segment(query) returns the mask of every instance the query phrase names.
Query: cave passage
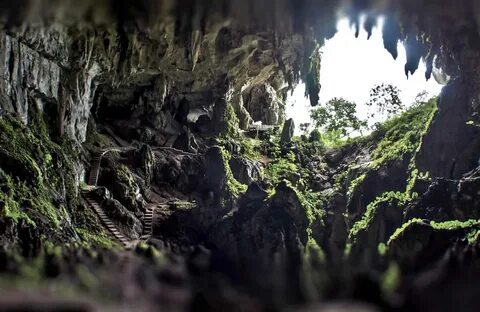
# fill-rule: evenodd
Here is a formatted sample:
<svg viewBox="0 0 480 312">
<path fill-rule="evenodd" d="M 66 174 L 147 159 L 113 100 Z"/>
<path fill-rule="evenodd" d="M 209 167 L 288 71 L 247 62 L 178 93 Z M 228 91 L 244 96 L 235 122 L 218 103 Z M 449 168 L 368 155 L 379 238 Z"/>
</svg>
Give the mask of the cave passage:
<svg viewBox="0 0 480 312">
<path fill-rule="evenodd" d="M 478 1 L 420 0 L 411 1 L 359 0 L 172 0 L 138 1 L 98 0 L 0 1 L 0 311 L 263 311 L 478 311 L 480 307 L 480 80 L 480 5 Z"/>
</svg>

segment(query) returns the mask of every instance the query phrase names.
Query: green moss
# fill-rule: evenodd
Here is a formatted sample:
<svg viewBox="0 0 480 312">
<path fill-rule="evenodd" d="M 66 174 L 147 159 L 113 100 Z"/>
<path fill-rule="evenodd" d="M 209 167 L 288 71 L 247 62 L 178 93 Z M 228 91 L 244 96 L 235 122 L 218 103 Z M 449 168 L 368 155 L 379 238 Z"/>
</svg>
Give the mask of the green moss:
<svg viewBox="0 0 480 312">
<path fill-rule="evenodd" d="M 112 143 L 110 139 L 106 136 L 102 134 L 101 134 L 96 130 L 89 127 L 84 145 L 90 148 L 95 148 L 102 149 L 113 146 L 112 145 Z"/>
<path fill-rule="evenodd" d="M 247 188 L 247 186 L 241 183 L 235 179 L 231 170 L 229 163 L 231 156 L 223 147 L 222 149 L 222 157 L 224 164 L 226 172 L 226 185 L 229 193 L 233 195 L 235 197 L 237 197 L 246 192 Z"/>
<path fill-rule="evenodd" d="M 76 225 L 75 229 L 81 239 L 81 244 L 88 249 L 92 247 L 97 247 L 111 249 L 119 246 L 111 237 L 105 230 L 100 220 L 95 212 L 91 208 L 81 205 L 73 212 L 72 220 Z"/>
<path fill-rule="evenodd" d="M 362 174 L 353 180 L 350 184 L 348 190 L 347 195 L 350 196 L 354 193 L 357 187 L 365 180 L 367 176 L 366 174 Z"/>
<path fill-rule="evenodd" d="M 227 104 L 225 115 L 226 132 L 223 137 L 230 138 L 239 138 L 241 135 L 239 131 L 240 130 L 239 123 L 240 125 L 239 119 L 236 113 L 234 108 L 231 104 Z"/>
<path fill-rule="evenodd" d="M 5 163 L 3 177 L 0 181 L 0 200 L 4 207 L 0 212 L 3 217 L 8 218 L 17 223 L 23 220 L 32 226 L 48 221 L 54 229 L 59 227 L 61 220 L 67 218 L 66 206 L 73 208 L 77 202 L 76 186 L 73 176 L 73 160 L 76 156 L 72 149 L 66 146 L 72 143 L 64 139 L 59 140 L 60 144 L 53 142 L 48 132 L 48 128 L 41 118 L 39 113 L 33 109 L 30 113 L 29 126 L 25 125 L 14 117 L 8 115 L 0 118 L 0 151 L 2 155 L 1 161 Z M 62 195 L 66 202 L 54 202 L 54 196 Z"/>
<path fill-rule="evenodd" d="M 296 163 L 296 158 L 294 152 L 289 152 L 284 156 L 276 159 L 269 163 L 265 170 L 264 175 L 275 184 L 277 184 L 281 181 L 288 177 L 289 174 L 296 173 L 300 172 L 299 167 Z"/>
<path fill-rule="evenodd" d="M 400 268 L 398 264 L 394 262 L 390 263 L 388 268 L 385 272 L 382 277 L 382 284 L 381 282 L 382 289 L 385 293 L 389 295 L 394 293 L 398 288 L 400 286 L 401 278 L 401 272 Z"/>
<path fill-rule="evenodd" d="M 128 167 L 122 164 L 117 169 L 117 176 L 120 182 L 124 184 L 128 187 L 129 190 L 135 190 L 136 186 L 133 175 Z"/>
<path fill-rule="evenodd" d="M 355 223 L 352 228 L 349 235 L 349 239 L 353 240 L 358 234 L 358 232 L 368 230 L 369 226 L 373 221 L 376 215 L 379 205 L 383 204 L 390 205 L 402 205 L 409 201 L 409 197 L 405 193 L 397 192 L 387 192 L 376 198 L 372 203 L 370 203 L 367 207 L 366 213 L 363 215 L 362 219 Z"/>
<path fill-rule="evenodd" d="M 305 254 L 307 261 L 311 261 L 313 260 L 321 262 L 325 262 L 326 258 L 324 251 L 312 237 L 309 237 L 307 244 L 305 248 L 306 251 Z"/>
<path fill-rule="evenodd" d="M 439 230 L 457 230 L 469 228 L 480 225 L 480 221 L 476 220 L 461 221 L 455 220 L 452 220 L 444 222 L 439 222 L 431 221 L 430 224 L 434 229 Z"/>
<path fill-rule="evenodd" d="M 379 255 L 384 256 L 386 254 L 387 248 L 385 243 L 383 242 L 382 242 L 378 244 L 377 248 Z"/>
<path fill-rule="evenodd" d="M 377 131 L 376 135 L 381 135 L 382 137 L 372 154 L 372 161 L 370 167 L 373 169 L 377 169 L 387 162 L 402 159 L 405 154 L 409 154 L 413 155 L 419 148 L 423 136 L 428 129 L 437 109 L 436 99 L 432 99 L 431 101 L 412 108 L 399 116 L 385 122 Z"/>
<path fill-rule="evenodd" d="M 96 233 L 92 232 L 89 230 L 81 228 L 77 228 L 76 230 L 79 235 L 81 236 L 82 240 L 84 246 L 89 248 L 92 247 L 97 247 L 111 249 L 119 246 L 118 245 L 118 244 L 112 240 L 110 236 L 103 232 Z"/>
<path fill-rule="evenodd" d="M 423 222 L 423 220 L 415 218 L 416 219 L 412 219 L 407 222 L 406 222 L 392 234 L 388 241 L 387 246 L 390 246 L 391 243 L 399 238 L 401 234 L 405 231 L 410 227 L 416 224 L 422 224 Z"/>
<path fill-rule="evenodd" d="M 1 184 L 0 201 L 0 206 L 3 208 L 0 212 L 0 217 L 11 219 L 14 223 L 18 223 L 21 220 L 25 220 L 27 224 L 35 226 L 35 221 L 31 220 L 27 213 L 23 211 L 17 199 L 18 197 L 16 193 L 17 188 L 10 176 L 6 176 L 4 183 Z"/>
</svg>

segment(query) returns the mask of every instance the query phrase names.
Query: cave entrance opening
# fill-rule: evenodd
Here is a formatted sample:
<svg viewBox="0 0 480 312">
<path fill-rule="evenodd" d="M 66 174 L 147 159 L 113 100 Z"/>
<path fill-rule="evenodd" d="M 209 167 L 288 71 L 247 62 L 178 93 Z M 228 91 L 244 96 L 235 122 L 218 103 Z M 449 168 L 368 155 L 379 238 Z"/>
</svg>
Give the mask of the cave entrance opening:
<svg viewBox="0 0 480 312">
<path fill-rule="evenodd" d="M 373 87 L 383 84 L 397 87 L 399 91 L 399 97 L 406 109 L 417 101 L 419 95 L 423 93 L 423 97 L 427 99 L 439 95 L 443 85 L 439 84 L 433 76 L 427 81 L 425 77 L 426 66 L 422 59 L 416 72 L 407 78 L 404 69 L 406 61 L 406 51 L 403 43 L 398 42 L 398 50 L 399 54 L 396 60 L 384 49 L 382 33 L 383 20 L 380 16 L 369 39 L 367 31 L 361 30 L 357 38 L 348 18 L 340 18 L 337 24 L 337 32 L 335 36 L 325 42 L 321 49 L 321 63 L 320 80 L 321 86 L 319 106 L 324 106 L 331 100 L 335 98 L 342 98 L 356 104 L 357 116 L 360 120 L 367 121 L 369 125 L 384 121 L 386 116 L 377 115 L 373 118 L 371 114 L 372 108 L 367 105 L 370 99 L 370 93 Z M 300 83 L 290 95 L 287 100 L 286 119 L 293 118 L 296 125 L 296 135 L 306 134 L 305 125 L 309 124 L 308 131 L 314 130 L 313 122 L 310 116 L 312 109 L 310 102 L 305 96 L 305 84 Z"/>
</svg>

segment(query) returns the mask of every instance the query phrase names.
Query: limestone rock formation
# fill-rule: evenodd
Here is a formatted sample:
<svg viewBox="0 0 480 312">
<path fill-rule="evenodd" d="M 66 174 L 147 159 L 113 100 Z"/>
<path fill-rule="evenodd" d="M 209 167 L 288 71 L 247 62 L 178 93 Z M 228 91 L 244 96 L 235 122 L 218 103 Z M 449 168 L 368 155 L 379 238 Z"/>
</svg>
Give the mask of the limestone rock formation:
<svg viewBox="0 0 480 312">
<path fill-rule="evenodd" d="M 65 285 L 98 310 L 238 311 L 281 310 L 322 301 L 318 309 L 435 311 L 449 306 L 448 298 L 460 293 L 466 310 L 478 310 L 477 281 L 480 226 L 478 221 L 479 139 L 480 5 L 475 1 L 429 1 L 189 0 L 126 1 L 109 0 L 61 1 L 0 1 L 0 285 L 15 285 L 12 298 L 30 299 L 24 292 L 42 292 L 43 285 L 53 285 L 47 294 L 33 303 L 64 307 Z M 398 42 L 403 42 L 407 51 L 406 75 L 414 74 L 422 57 L 427 66 L 426 78 L 432 76 L 447 83 L 439 98 L 414 107 L 380 126 L 368 136 L 346 142 L 341 147 L 327 146 L 318 132 L 294 140 L 294 120 L 284 121 L 286 95 L 302 81 L 313 106 L 319 104 L 321 45 L 335 34 L 337 14 L 346 14 L 358 32 L 362 26 L 371 34 L 376 17 L 384 16 L 384 52 L 398 58 Z M 244 135 L 256 121 L 273 128 L 263 134 Z M 127 242 L 111 234 L 118 229 Z M 10 294 L 0 294 L 0 307 Z M 347 298 L 361 303 L 342 304 Z M 284 122 L 282 133 L 275 129 Z M 87 195 L 95 199 L 94 208 Z"/>
</svg>

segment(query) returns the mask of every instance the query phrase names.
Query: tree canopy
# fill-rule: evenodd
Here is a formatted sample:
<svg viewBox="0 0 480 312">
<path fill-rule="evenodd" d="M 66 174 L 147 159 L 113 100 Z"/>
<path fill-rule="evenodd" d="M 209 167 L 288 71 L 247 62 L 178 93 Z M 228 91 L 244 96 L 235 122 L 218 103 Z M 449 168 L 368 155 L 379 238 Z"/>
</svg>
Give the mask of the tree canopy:
<svg viewBox="0 0 480 312">
<path fill-rule="evenodd" d="M 366 127 L 367 123 L 359 119 L 356 114 L 357 110 L 356 107 L 357 107 L 356 103 L 347 100 L 343 98 L 335 98 L 327 102 L 324 106 L 318 107 L 311 111 L 311 118 L 316 128 L 320 129 L 325 133 L 338 133 L 338 136 L 344 138 L 355 131 L 361 131 Z"/>
</svg>

